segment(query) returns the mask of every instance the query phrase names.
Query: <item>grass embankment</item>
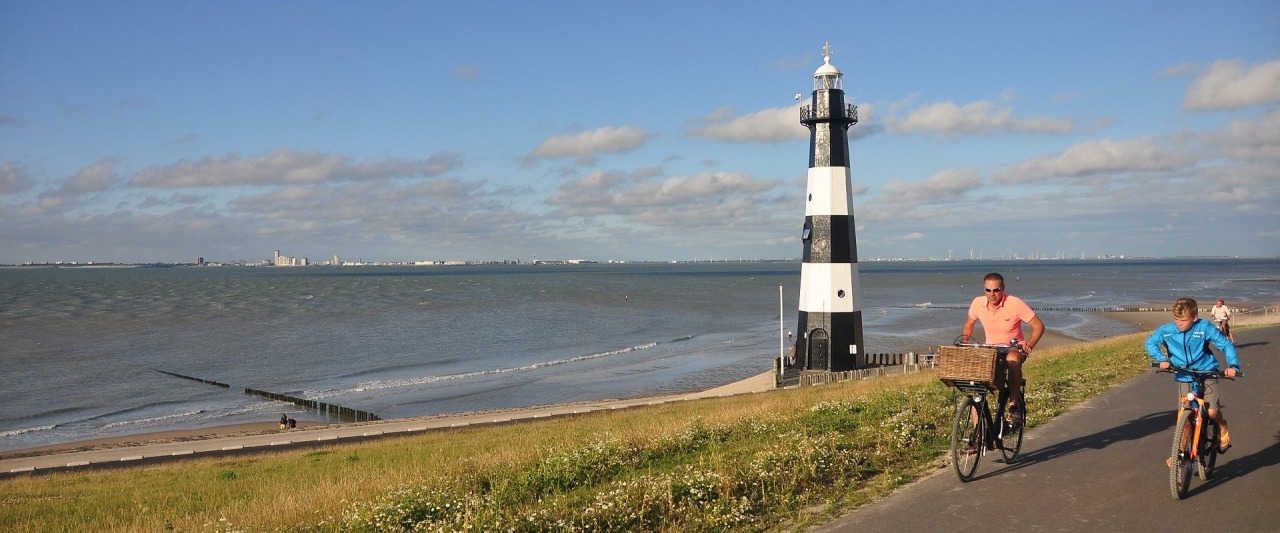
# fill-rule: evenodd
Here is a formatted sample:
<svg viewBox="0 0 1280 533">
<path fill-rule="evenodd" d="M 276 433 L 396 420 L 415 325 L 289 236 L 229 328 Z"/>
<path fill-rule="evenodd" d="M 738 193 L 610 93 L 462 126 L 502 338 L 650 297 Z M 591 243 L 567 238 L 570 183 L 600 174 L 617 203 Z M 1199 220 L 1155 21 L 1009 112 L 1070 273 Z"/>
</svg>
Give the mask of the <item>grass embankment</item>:
<svg viewBox="0 0 1280 533">
<path fill-rule="evenodd" d="M 42 475 L 0 481 L 0 529 L 15 531 L 273 531 L 778 531 L 819 523 L 851 507 L 873 500 L 939 467 L 949 443 L 953 409 L 951 392 L 927 372 L 905 376 L 686 402 L 502 426 L 457 429 L 373 442 L 217 459 L 198 459 L 140 468 Z M 1040 351 L 1027 366 L 1031 428 L 1074 405 L 1146 369 L 1140 334 Z"/>
</svg>

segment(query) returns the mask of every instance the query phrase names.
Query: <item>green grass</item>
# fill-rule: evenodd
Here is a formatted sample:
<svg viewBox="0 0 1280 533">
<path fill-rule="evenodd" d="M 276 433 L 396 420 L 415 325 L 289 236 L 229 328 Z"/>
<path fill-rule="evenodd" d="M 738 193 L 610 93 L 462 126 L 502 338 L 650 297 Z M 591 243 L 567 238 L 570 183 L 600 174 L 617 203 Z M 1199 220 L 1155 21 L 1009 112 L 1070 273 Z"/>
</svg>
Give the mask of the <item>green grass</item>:
<svg viewBox="0 0 1280 533">
<path fill-rule="evenodd" d="M 27 531 L 783 531 L 820 523 L 857 505 L 872 501 L 942 466 L 954 411 L 951 391 L 929 373 L 677 403 L 498 426 L 448 430 L 365 443 L 238 456 L 230 459 L 195 459 L 146 467 L 27 476 L 0 481 L 0 530 Z M 1026 369 L 1030 427 L 1035 427 L 1080 402 L 1147 369 L 1140 334 L 1038 352 Z"/>
</svg>

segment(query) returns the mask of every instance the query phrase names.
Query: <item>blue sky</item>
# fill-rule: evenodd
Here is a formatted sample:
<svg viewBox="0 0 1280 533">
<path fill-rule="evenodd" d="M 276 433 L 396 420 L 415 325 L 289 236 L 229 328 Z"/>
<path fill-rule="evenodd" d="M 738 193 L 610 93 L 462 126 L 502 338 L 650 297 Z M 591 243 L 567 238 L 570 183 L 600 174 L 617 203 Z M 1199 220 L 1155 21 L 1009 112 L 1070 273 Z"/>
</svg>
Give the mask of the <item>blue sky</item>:
<svg viewBox="0 0 1280 533">
<path fill-rule="evenodd" d="M 800 257 L 809 140 L 793 95 L 808 100 L 824 42 L 830 42 L 849 102 L 858 104 L 861 121 L 850 130 L 859 259 L 1219 255 L 1280 255 L 1280 5 L 1272 1 L 918 2 L 782 4 L 777 2 L 38 2 L 0 1 L 0 263 L 63 261 L 161 262 L 262 260 L 276 251 L 313 260 L 571 259 L 612 260 L 776 259 Z"/>
</svg>

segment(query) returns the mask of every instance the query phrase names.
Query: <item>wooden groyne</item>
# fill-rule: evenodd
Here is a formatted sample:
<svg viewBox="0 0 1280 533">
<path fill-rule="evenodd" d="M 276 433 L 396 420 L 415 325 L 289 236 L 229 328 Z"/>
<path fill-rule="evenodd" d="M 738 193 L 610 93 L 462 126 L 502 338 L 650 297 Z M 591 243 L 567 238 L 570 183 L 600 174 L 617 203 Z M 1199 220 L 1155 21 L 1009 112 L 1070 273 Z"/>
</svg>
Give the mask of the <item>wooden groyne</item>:
<svg viewBox="0 0 1280 533">
<path fill-rule="evenodd" d="M 262 397 L 268 399 L 290 403 L 327 414 L 345 421 L 371 421 L 382 420 L 376 414 L 329 403 L 249 388 L 245 388 L 245 394 Z M 229 389 L 230 385 L 212 380 L 204 379 L 156 369 L 151 369 L 157 372 L 176 377 Z"/>
<path fill-rule="evenodd" d="M 309 409 L 316 410 L 347 421 L 371 421 L 382 420 L 378 416 L 370 412 L 349 408 L 334 404 L 249 388 L 246 388 L 244 393 L 277 401 L 288 402 Z"/>
<path fill-rule="evenodd" d="M 151 369 L 157 372 L 168 375 L 184 379 L 200 382 L 224 388 L 228 388 L 231 387 L 227 384 L 211 380 L 208 380 L 184 375 L 157 369 Z"/>
</svg>

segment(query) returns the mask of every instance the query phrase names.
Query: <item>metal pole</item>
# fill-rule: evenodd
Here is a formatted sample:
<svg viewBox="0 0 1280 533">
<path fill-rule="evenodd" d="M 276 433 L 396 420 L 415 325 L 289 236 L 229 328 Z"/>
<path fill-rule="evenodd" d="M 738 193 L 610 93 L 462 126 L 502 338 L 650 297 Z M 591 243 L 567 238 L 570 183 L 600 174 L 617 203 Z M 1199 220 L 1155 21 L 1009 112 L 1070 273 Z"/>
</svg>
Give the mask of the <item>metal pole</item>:
<svg viewBox="0 0 1280 533">
<path fill-rule="evenodd" d="M 780 346 L 779 369 L 779 377 L 784 379 L 785 375 L 786 356 L 785 347 L 785 340 L 783 334 L 784 325 L 783 324 L 783 286 L 780 282 L 779 289 L 779 340 Z"/>
</svg>

